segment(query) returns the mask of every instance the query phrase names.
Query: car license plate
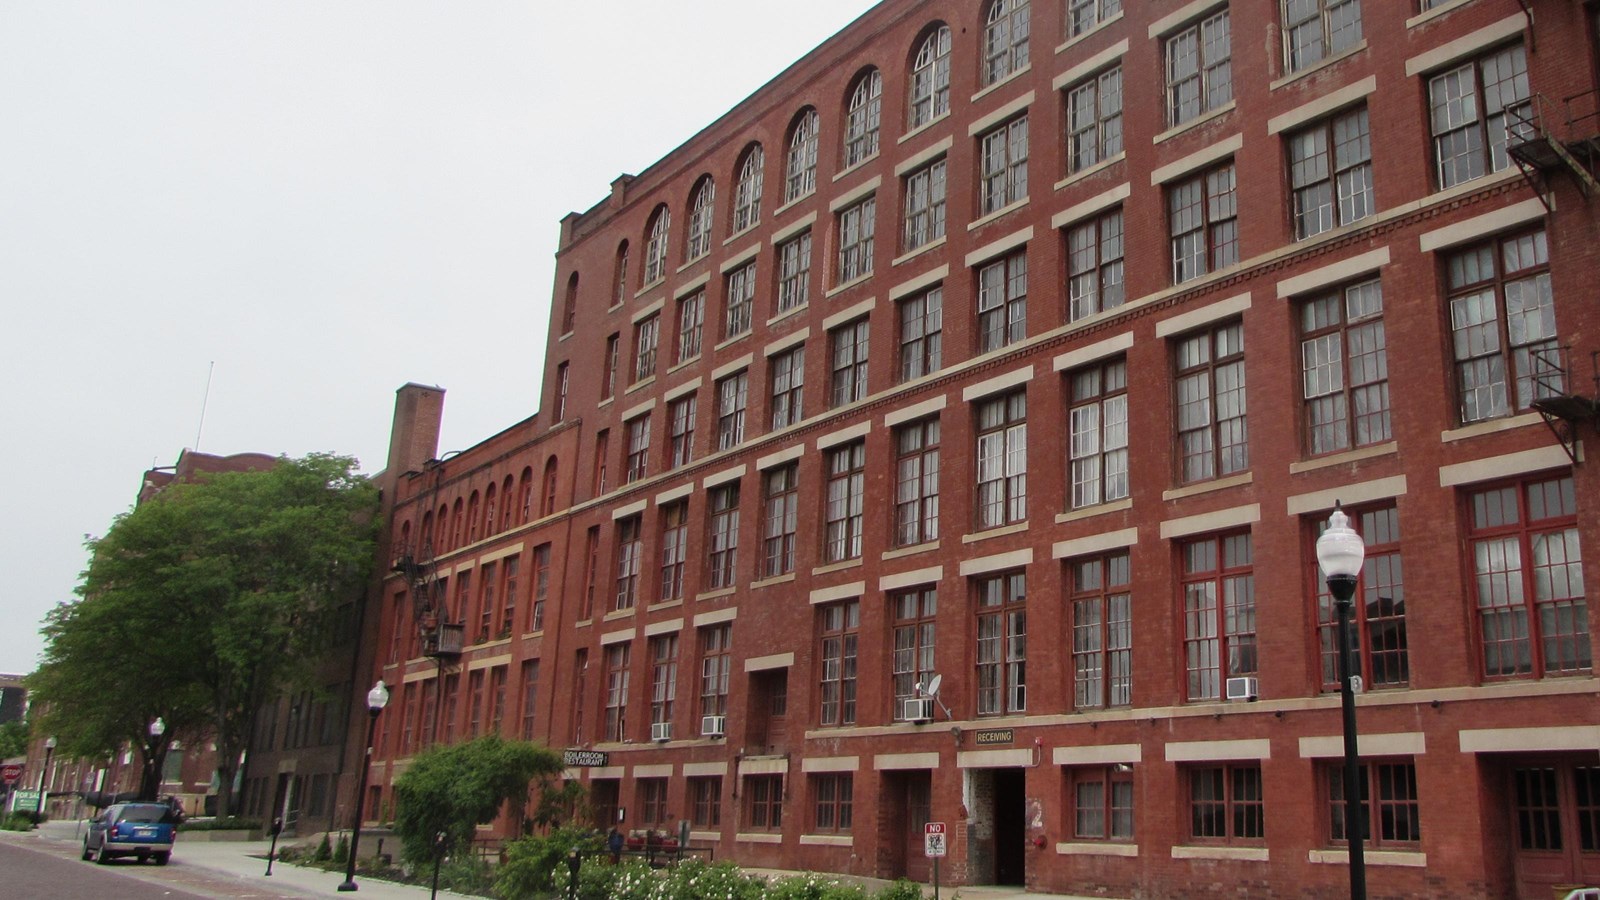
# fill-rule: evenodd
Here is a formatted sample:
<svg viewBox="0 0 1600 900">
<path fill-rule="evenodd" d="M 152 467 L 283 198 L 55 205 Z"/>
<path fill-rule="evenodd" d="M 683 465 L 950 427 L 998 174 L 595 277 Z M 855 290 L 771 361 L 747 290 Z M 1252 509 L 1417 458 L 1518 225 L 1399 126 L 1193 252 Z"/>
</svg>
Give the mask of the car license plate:
<svg viewBox="0 0 1600 900">
<path fill-rule="evenodd" d="M 155 835 L 155 828 L 141 827 L 134 830 L 134 835 L 137 837 L 151 837 Z"/>
</svg>

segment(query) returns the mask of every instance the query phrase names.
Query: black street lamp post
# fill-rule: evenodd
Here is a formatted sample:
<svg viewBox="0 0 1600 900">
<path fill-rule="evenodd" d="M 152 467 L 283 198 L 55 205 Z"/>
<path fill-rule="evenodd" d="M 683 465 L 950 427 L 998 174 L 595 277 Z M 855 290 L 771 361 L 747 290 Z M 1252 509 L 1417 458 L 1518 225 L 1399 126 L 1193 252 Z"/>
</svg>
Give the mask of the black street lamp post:
<svg viewBox="0 0 1600 900">
<path fill-rule="evenodd" d="M 141 800 L 151 801 L 156 800 L 160 792 L 161 776 L 158 765 L 157 754 L 161 739 L 167 729 L 164 720 L 158 716 L 150 725 L 148 729 L 149 736 L 145 756 L 145 784 L 141 785 Z"/>
<path fill-rule="evenodd" d="M 45 784 L 54 750 L 57 745 L 57 738 L 52 735 L 47 738 L 44 744 L 46 751 L 43 766 L 40 773 L 38 797 L 36 805 L 36 817 L 42 817 L 45 800 Z"/>
<path fill-rule="evenodd" d="M 359 889 L 354 879 L 359 842 L 364 811 L 364 803 L 370 771 L 376 721 L 389 700 L 390 694 L 385 684 L 380 679 L 367 694 L 367 705 L 369 713 L 369 723 L 365 745 L 365 752 L 356 800 L 353 831 L 347 862 L 346 880 L 337 887 L 337 891 L 355 891 Z"/>
<path fill-rule="evenodd" d="M 1366 900 L 1366 883 L 1363 842 L 1366 821 L 1361 804 L 1361 775 L 1359 763 L 1353 680 L 1356 676 L 1351 648 L 1351 620 L 1352 599 L 1357 591 L 1365 550 L 1363 540 L 1349 525 L 1349 520 L 1336 503 L 1326 529 L 1316 542 L 1317 558 L 1336 607 L 1344 761 L 1345 830 L 1348 842 L 1350 893 L 1351 900 Z"/>
</svg>

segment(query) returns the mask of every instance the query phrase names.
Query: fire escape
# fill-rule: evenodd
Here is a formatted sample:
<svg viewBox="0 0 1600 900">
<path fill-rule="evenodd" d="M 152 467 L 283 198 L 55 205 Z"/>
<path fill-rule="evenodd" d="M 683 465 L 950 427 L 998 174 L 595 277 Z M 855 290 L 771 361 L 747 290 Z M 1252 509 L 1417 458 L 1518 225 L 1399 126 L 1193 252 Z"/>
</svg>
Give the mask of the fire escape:
<svg viewBox="0 0 1600 900">
<path fill-rule="evenodd" d="M 413 620 L 417 623 L 421 655 L 442 662 L 460 657 L 464 643 L 464 623 L 449 623 L 446 606 L 441 587 L 436 576 L 431 539 L 425 536 L 416 551 L 404 547 L 394 563 L 393 571 L 404 576 L 409 587 L 413 608 Z"/>
<path fill-rule="evenodd" d="M 1586 395 L 1577 390 L 1569 363 L 1571 348 L 1566 345 L 1531 350 L 1531 380 L 1535 398 L 1531 405 L 1541 416 L 1574 464 L 1579 463 L 1578 444 L 1585 425 L 1600 435 L 1600 351 L 1590 351 L 1590 392 Z"/>
</svg>

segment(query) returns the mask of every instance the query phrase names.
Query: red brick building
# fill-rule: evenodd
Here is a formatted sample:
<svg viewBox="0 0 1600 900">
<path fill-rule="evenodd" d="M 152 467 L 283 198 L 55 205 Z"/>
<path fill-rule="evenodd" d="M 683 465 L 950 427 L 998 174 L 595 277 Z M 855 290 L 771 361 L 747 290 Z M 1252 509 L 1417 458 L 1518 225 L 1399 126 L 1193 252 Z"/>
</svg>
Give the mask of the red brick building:
<svg viewBox="0 0 1600 900">
<path fill-rule="evenodd" d="M 381 819 L 393 776 L 420 746 L 492 730 L 598 752 L 574 767 L 601 819 L 675 830 L 740 863 L 926 879 L 922 824 L 949 825 L 945 880 L 1126 896 L 1306 896 L 1338 893 L 1346 882 L 1335 642 L 1312 544 L 1339 500 L 1369 546 L 1358 610 L 1365 832 L 1373 894 L 1410 897 L 1548 896 L 1550 885 L 1600 880 L 1600 716 L 1585 584 L 1600 583 L 1600 478 L 1582 459 L 1594 432 L 1595 302 L 1596 16 L 1589 6 L 1553 0 L 1149 0 L 892 0 L 876 7 L 590 210 L 564 218 L 541 413 L 476 446 L 398 477 L 379 661 L 396 699 L 382 719 L 370 810 Z"/>
</svg>

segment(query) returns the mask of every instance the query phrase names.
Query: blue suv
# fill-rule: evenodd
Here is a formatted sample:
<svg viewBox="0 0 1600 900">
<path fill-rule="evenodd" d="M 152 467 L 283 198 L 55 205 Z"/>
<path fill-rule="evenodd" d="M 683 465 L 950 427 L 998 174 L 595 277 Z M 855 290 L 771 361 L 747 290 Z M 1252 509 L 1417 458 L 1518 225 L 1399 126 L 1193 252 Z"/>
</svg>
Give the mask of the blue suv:
<svg viewBox="0 0 1600 900">
<path fill-rule="evenodd" d="M 178 820 L 170 806 L 158 803 L 123 803 L 112 805 L 90 822 L 84 840 L 82 859 L 104 864 L 119 856 L 136 856 L 141 863 L 152 858 L 159 866 L 169 862 Z"/>
</svg>

